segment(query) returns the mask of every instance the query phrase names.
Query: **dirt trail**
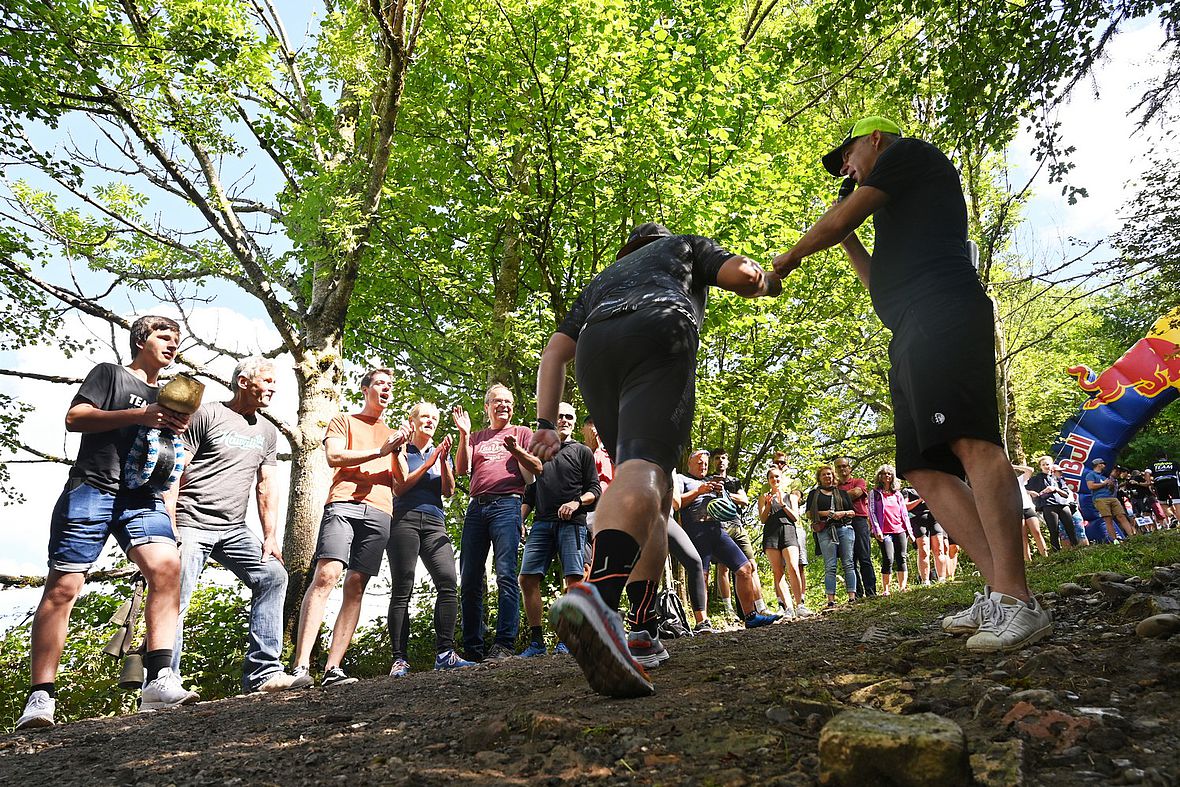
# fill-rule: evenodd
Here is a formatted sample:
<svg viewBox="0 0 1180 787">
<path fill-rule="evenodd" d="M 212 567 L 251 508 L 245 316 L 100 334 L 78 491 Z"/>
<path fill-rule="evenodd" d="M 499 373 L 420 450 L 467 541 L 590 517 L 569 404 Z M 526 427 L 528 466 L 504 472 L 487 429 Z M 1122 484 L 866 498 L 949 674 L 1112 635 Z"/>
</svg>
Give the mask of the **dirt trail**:
<svg viewBox="0 0 1180 787">
<path fill-rule="evenodd" d="M 571 657 L 550 656 L 446 673 L 416 673 L 405 679 L 382 678 L 336 688 L 237 698 L 152 714 L 80 722 L 47 731 L 0 736 L 0 783 L 29 787 L 75 783 L 182 784 L 443 783 L 559 784 L 564 782 L 680 784 L 814 784 L 818 779 L 817 737 L 825 720 L 846 706 L 869 705 L 898 713 L 935 712 L 963 726 L 979 769 L 1019 768 L 1028 784 L 1180 784 L 1180 728 L 1175 704 L 1180 681 L 1180 639 L 1140 639 L 1125 611 L 1126 598 L 1089 589 L 1071 598 L 1046 597 L 1058 615 L 1058 632 L 1041 646 L 997 659 L 970 655 L 931 620 L 916 627 L 885 613 L 867 629 L 863 615 L 832 613 L 818 619 L 668 643 L 674 657 L 655 673 L 657 695 L 641 700 L 605 700 L 591 693 Z M 1180 598 L 1179 569 L 1175 581 L 1156 585 L 1157 598 Z"/>
</svg>

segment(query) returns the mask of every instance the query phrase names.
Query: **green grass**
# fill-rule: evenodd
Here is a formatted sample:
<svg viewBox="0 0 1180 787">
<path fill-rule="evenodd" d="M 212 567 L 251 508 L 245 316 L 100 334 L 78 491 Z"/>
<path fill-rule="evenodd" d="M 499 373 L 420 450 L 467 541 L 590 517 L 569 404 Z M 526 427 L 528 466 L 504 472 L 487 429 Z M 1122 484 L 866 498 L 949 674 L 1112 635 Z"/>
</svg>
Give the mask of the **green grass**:
<svg viewBox="0 0 1180 787">
<path fill-rule="evenodd" d="M 1154 567 L 1180 563 L 1180 529 L 1136 536 L 1118 545 L 1095 545 L 1034 558 L 1027 566 L 1030 587 L 1037 593 L 1055 591 L 1062 583 L 1076 581 L 1079 576 L 1100 571 L 1111 571 L 1131 576 L 1148 577 Z M 927 624 L 934 616 L 971 603 L 974 593 L 980 589 L 982 580 L 973 565 L 962 554 L 956 581 L 927 587 L 913 587 L 904 594 L 896 592 L 889 597 L 880 597 L 873 601 L 844 607 L 846 619 L 865 626 L 876 624 L 901 629 Z"/>
</svg>

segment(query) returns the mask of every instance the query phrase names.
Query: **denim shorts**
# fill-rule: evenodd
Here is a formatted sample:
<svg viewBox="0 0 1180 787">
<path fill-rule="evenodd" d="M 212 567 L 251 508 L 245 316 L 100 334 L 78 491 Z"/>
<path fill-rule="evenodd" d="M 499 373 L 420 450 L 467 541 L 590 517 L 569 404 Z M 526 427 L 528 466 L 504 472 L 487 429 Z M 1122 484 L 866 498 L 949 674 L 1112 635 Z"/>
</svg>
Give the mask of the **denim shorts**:
<svg viewBox="0 0 1180 787">
<path fill-rule="evenodd" d="M 175 543 L 176 538 L 162 499 L 148 490 L 122 490 L 117 494 L 106 492 L 88 484 L 71 481 L 62 492 L 52 512 L 48 553 L 50 569 L 65 573 L 85 573 L 98 561 L 109 536 L 113 535 L 125 553 L 138 546 L 149 543 Z"/>
<path fill-rule="evenodd" d="M 587 548 L 587 537 L 588 529 L 585 525 L 565 520 L 539 521 L 533 523 L 524 547 L 520 574 L 525 575 L 542 575 L 547 574 L 553 555 L 559 555 L 564 576 L 580 576 L 583 572 L 584 553 Z"/>
</svg>

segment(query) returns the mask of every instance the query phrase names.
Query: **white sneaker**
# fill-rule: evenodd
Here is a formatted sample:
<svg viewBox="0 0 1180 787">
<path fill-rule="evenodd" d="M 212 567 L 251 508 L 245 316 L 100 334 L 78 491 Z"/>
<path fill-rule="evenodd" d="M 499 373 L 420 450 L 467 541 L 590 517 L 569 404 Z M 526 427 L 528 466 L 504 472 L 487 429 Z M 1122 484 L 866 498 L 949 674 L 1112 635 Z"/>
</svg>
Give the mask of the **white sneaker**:
<svg viewBox="0 0 1180 787">
<path fill-rule="evenodd" d="M 982 623 L 982 607 L 991 593 L 990 586 L 985 585 L 982 593 L 975 593 L 973 602 L 968 608 L 952 615 L 944 617 L 941 624 L 944 631 L 948 633 L 957 635 L 964 634 L 974 634 L 979 628 Z"/>
<path fill-rule="evenodd" d="M 140 700 L 140 712 L 150 711 L 194 703 L 199 700 L 198 692 L 186 690 L 181 683 L 180 677 L 169 668 L 164 668 L 159 672 L 158 676 L 143 687 Z"/>
<path fill-rule="evenodd" d="M 1012 651 L 1034 643 L 1053 631 L 1053 614 L 1038 603 L 1034 597 L 1032 606 L 1016 598 L 997 592 L 992 592 L 987 602 L 982 607 L 983 621 L 976 634 L 967 639 L 967 650 L 982 652 Z"/>
<path fill-rule="evenodd" d="M 255 692 L 271 693 L 289 689 L 303 688 L 311 685 L 313 681 L 307 670 L 298 675 L 288 674 L 282 671 L 276 671 L 266 678 L 262 683 L 255 687 Z"/>
<path fill-rule="evenodd" d="M 15 726 L 15 730 L 44 728 L 54 726 L 54 714 L 57 701 L 42 689 L 31 693 L 28 698 L 23 714 L 18 720 Z"/>
<path fill-rule="evenodd" d="M 802 603 L 795 605 L 795 615 L 797 619 L 801 619 L 813 617 L 818 614 L 808 608 Z"/>
</svg>

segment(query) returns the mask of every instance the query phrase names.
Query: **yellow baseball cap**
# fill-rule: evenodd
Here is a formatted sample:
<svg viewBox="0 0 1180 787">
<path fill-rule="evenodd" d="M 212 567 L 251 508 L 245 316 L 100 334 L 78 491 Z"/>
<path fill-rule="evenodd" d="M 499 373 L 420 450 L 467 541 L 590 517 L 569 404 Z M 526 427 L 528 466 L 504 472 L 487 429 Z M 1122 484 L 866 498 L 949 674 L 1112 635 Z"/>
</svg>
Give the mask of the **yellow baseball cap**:
<svg viewBox="0 0 1180 787">
<path fill-rule="evenodd" d="M 882 116 L 867 116 L 857 121 L 850 129 L 843 141 L 836 147 L 822 158 L 823 165 L 830 174 L 838 177 L 843 166 L 843 153 L 846 147 L 858 138 L 870 134 L 874 131 L 879 131 L 900 136 L 902 135 L 900 128 L 896 123 Z"/>
</svg>

